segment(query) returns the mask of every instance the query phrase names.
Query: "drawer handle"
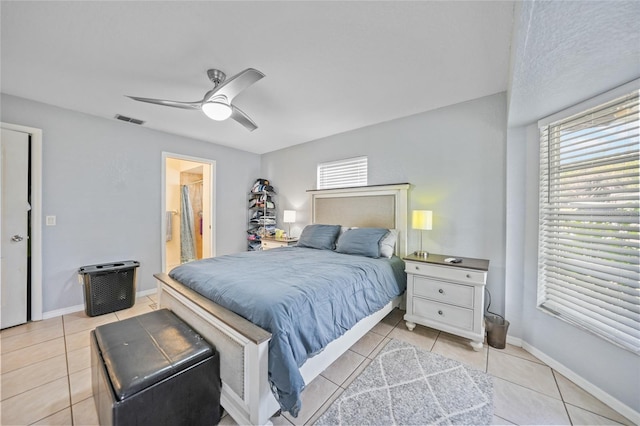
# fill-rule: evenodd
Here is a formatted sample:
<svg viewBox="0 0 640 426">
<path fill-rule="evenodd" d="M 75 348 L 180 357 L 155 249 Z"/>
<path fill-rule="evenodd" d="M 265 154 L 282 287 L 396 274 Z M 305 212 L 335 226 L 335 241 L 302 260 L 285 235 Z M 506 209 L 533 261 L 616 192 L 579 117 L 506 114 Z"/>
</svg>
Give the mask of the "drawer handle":
<svg viewBox="0 0 640 426">
<path fill-rule="evenodd" d="M 419 270 L 419 267 L 417 266 L 414 267 L 416 268 L 414 269 Z"/>
<path fill-rule="evenodd" d="M 439 289 L 438 291 L 440 294 L 444 294 L 444 290 L 443 289 Z"/>
<path fill-rule="evenodd" d="M 471 274 L 466 274 L 467 279 L 468 278 L 471 278 Z"/>
<path fill-rule="evenodd" d="M 443 315 L 443 311 L 441 309 L 440 311 L 439 309 L 438 314 L 442 316 Z"/>
</svg>

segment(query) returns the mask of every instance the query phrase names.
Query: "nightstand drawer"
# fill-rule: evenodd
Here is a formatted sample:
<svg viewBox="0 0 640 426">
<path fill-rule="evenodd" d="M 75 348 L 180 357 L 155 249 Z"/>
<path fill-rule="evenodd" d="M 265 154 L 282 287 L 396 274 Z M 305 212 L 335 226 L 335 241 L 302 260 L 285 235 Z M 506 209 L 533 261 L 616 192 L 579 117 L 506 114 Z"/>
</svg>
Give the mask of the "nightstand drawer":
<svg viewBox="0 0 640 426">
<path fill-rule="evenodd" d="M 465 330 L 473 330 L 474 314 L 473 310 L 463 308 L 419 298 L 413 298 L 413 314 L 424 318 L 428 320 L 441 322 Z"/>
<path fill-rule="evenodd" d="M 453 280 L 458 282 L 478 285 L 486 284 L 486 272 L 455 267 L 431 265 L 431 264 L 412 262 L 406 262 L 406 272 L 408 273 L 436 278 L 449 281 Z"/>
<path fill-rule="evenodd" d="M 262 247 L 264 250 L 282 247 L 286 247 L 287 243 L 286 242 L 268 241 L 263 240 L 261 243 Z"/>
<path fill-rule="evenodd" d="M 425 277 L 413 275 L 413 294 L 431 299 L 435 301 L 451 304 L 472 309 L 474 300 L 474 287 L 465 285 L 456 284 L 435 280 Z"/>
<path fill-rule="evenodd" d="M 296 244 L 298 240 L 296 238 L 279 240 L 266 237 L 262 239 L 261 244 L 262 250 L 267 250 L 282 247 L 287 247 L 292 246 Z"/>
</svg>

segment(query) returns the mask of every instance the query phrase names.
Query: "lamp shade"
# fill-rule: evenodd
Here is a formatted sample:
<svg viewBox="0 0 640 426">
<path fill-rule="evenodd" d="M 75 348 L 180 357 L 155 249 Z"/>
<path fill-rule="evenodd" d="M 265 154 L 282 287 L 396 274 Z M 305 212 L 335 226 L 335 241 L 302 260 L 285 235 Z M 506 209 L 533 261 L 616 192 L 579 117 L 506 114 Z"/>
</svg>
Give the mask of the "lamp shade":
<svg viewBox="0 0 640 426">
<path fill-rule="evenodd" d="M 426 210 L 413 210 L 412 215 L 412 228 L 422 230 L 432 230 L 432 211 Z"/>
<path fill-rule="evenodd" d="M 296 220 L 296 211 L 292 210 L 284 210 L 283 215 L 283 222 L 286 223 L 294 223 Z"/>
<path fill-rule="evenodd" d="M 231 116 L 232 112 L 232 108 L 228 105 L 222 102 L 214 101 L 203 103 L 202 108 L 202 112 L 210 118 L 217 121 L 221 121 L 225 120 Z"/>
</svg>

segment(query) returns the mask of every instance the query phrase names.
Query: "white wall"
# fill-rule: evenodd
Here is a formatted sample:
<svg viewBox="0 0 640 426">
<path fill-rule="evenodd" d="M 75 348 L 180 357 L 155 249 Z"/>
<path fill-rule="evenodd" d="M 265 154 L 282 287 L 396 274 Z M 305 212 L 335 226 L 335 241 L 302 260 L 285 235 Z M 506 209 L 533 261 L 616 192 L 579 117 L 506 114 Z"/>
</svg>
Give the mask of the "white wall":
<svg viewBox="0 0 640 426">
<path fill-rule="evenodd" d="M 310 222 L 308 189 L 316 189 L 316 165 L 321 162 L 364 155 L 368 156 L 369 185 L 407 182 L 412 184 L 409 195 L 409 209 L 431 209 L 434 214 L 433 230 L 425 233 L 424 243 L 427 250 L 436 253 L 490 259 L 488 287 L 493 297 L 492 310 L 502 313 L 504 296 L 505 214 L 506 94 L 497 94 L 491 96 L 325 138 L 262 155 L 262 169 L 264 177 L 270 179 L 278 192 L 278 223 L 282 226 L 282 210 L 293 209 L 297 211 L 297 221 L 291 232 L 297 236 L 304 225 Z M 409 231 L 409 251 L 419 248 L 418 231 Z"/>
<path fill-rule="evenodd" d="M 2 108 L 0 121 L 43 129 L 43 216 L 57 215 L 57 226 L 43 228 L 43 309 L 45 313 L 84 304 L 83 294 L 77 278 L 78 267 L 85 265 L 131 259 L 141 261 L 137 282 L 139 291 L 155 288 L 154 273 L 161 272 L 161 218 L 165 208 L 161 203 L 161 167 L 163 151 L 216 160 L 216 246 L 218 255 L 241 251 L 246 249 L 246 195 L 255 178 L 260 175 L 260 159 L 258 155 L 221 146 L 155 131 L 134 125 L 75 112 L 3 94 L 0 98 Z"/>
<path fill-rule="evenodd" d="M 526 153 L 526 137 L 524 128 L 509 128 L 507 132 L 506 177 L 506 213 L 505 230 L 506 234 L 505 281 L 505 314 L 510 324 L 508 335 L 522 337 L 523 274 L 523 264 L 525 256 L 524 228 L 529 210 L 525 209 L 525 194 L 526 175 L 524 168 Z M 537 214 L 537 208 L 533 207 L 533 211 Z"/>
</svg>

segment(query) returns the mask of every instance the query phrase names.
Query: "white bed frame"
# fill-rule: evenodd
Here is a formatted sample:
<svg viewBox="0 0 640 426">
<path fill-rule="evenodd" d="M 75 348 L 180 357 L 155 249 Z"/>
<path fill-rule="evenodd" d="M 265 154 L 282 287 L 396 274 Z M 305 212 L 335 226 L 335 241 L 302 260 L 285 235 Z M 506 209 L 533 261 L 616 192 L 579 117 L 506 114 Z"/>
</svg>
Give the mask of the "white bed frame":
<svg viewBox="0 0 640 426">
<path fill-rule="evenodd" d="M 236 314 L 216 304 L 162 273 L 153 275 L 158 279 L 159 306 L 172 311 L 215 346 L 220 354 L 222 387 L 221 404 L 237 423 L 257 425 L 271 424 L 270 419 L 280 408 L 271 391 L 268 379 L 268 346 L 271 334 Z M 347 226 L 395 228 L 399 231 L 395 254 L 402 256 L 406 254 L 407 234 L 407 195 L 409 183 L 355 188 L 308 191 L 311 196 L 312 222 Z M 399 296 L 380 310 L 362 320 L 342 336 L 329 344 L 321 353 L 307 360 L 300 370 L 304 380 L 308 384 L 362 337 L 393 309 L 401 304 L 403 296 Z"/>
</svg>

